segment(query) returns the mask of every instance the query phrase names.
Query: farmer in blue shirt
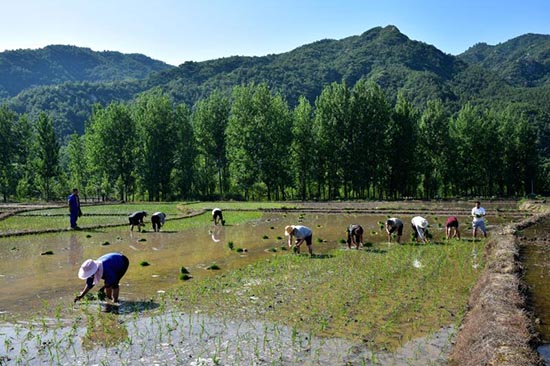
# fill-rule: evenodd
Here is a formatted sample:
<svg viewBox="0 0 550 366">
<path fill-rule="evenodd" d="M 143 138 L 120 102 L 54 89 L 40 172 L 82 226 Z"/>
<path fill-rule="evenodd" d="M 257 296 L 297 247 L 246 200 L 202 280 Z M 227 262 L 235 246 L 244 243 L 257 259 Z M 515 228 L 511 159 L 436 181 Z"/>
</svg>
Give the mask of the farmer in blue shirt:
<svg viewBox="0 0 550 366">
<path fill-rule="evenodd" d="M 104 286 L 98 291 L 103 292 L 105 289 L 105 295 L 116 303 L 118 303 L 119 291 L 119 282 L 126 272 L 129 265 L 129 261 L 127 257 L 119 253 L 109 253 L 104 255 L 96 260 L 89 259 L 84 262 L 80 268 L 78 274 L 78 278 L 86 280 L 86 284 L 80 295 L 75 297 L 74 302 L 81 300 L 102 278 L 104 281 Z"/>
<path fill-rule="evenodd" d="M 82 215 L 80 207 L 80 203 L 78 193 L 78 189 L 74 188 L 71 195 L 69 195 L 68 200 L 70 215 L 70 225 L 72 229 L 80 229 L 77 225 L 77 219 Z"/>
</svg>

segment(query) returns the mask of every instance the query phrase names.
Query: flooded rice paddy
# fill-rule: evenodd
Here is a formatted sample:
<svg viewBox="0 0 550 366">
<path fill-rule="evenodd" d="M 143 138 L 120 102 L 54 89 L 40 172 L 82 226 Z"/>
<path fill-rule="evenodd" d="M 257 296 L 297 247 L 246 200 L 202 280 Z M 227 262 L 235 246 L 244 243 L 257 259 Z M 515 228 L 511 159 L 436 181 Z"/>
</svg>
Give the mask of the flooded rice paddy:
<svg viewBox="0 0 550 366">
<path fill-rule="evenodd" d="M 540 336 L 541 345 L 538 350 L 545 360 L 547 365 L 550 365 L 550 220 L 546 219 L 539 223 L 524 230 L 520 236 L 523 245 L 521 250 L 522 256 L 522 262 L 525 267 L 525 280 L 529 288 L 533 309 L 536 319 L 535 323 Z"/>
<path fill-rule="evenodd" d="M 215 226 L 209 223 L 209 215 L 204 215 L 204 226 L 176 232 L 170 229 L 171 221 L 167 223 L 161 232 L 155 233 L 150 230 L 143 232 L 131 231 L 125 226 L 110 229 L 86 231 L 76 231 L 4 238 L 0 238 L 0 296 L 2 300 L 0 312 L 15 317 L 42 310 L 47 303 L 47 308 L 69 303 L 85 283 L 76 276 L 81 263 L 88 258 L 95 259 L 108 252 L 121 252 L 130 258 L 130 268 L 121 283 L 121 298 L 128 300 L 140 300 L 152 298 L 158 293 L 183 284 L 179 277 L 181 266 L 188 268 L 192 277 L 197 278 L 214 275 L 246 265 L 268 256 L 285 254 L 286 239 L 283 228 L 290 224 L 302 224 L 313 228 L 314 253 L 325 254 L 334 249 L 348 247 L 340 241 L 346 239 L 346 227 L 352 223 L 359 223 L 365 228 L 364 241 L 376 247 L 387 243 L 387 237 L 381 225 L 388 216 L 352 214 L 289 214 L 267 213 L 257 220 L 237 225 L 230 225 L 230 215 L 226 226 Z M 443 241 L 445 216 L 426 215 L 435 241 Z M 410 216 L 401 215 L 401 219 L 405 222 L 403 241 L 410 241 Z M 460 217 L 462 223 L 462 234 L 466 241 L 471 237 L 470 226 L 466 218 Z M 490 226 L 510 221 L 509 217 L 503 216 L 489 218 Z M 235 249 L 240 248 L 247 251 L 238 253 L 229 249 L 228 242 L 233 243 Z M 214 263 L 220 267 L 220 271 L 206 270 Z M 147 262 L 149 266 L 140 266 L 141 262 Z"/>
<path fill-rule="evenodd" d="M 393 352 L 370 352 L 361 344 L 356 344 L 340 338 L 322 338 L 280 325 L 231 319 L 222 321 L 199 314 L 182 314 L 166 309 L 158 313 L 159 299 L 166 292 L 186 285 L 179 278 L 181 267 L 187 268 L 193 280 L 219 275 L 272 256 L 287 255 L 284 227 L 290 224 L 302 224 L 313 228 L 314 254 L 326 254 L 334 250 L 346 250 L 346 227 L 352 223 L 361 224 L 365 230 L 364 240 L 372 251 L 388 246 L 382 223 L 390 216 L 400 217 L 405 223 L 403 241 L 409 241 L 411 212 L 367 214 L 351 210 L 347 212 L 267 212 L 245 223 L 231 224 L 231 211 L 225 214 L 227 226 L 213 226 L 208 213 L 198 217 L 204 224 L 181 230 L 176 222 L 168 221 L 160 233 L 131 231 L 125 226 L 110 228 L 0 238 L 0 311 L 4 320 L 0 333 L 6 351 L 0 353 L 0 365 L 18 362 L 18 340 L 31 339 L 35 347 L 25 351 L 20 364 L 43 364 L 47 359 L 56 364 L 99 364 L 108 356 L 111 361 L 107 364 L 183 364 L 187 365 L 242 364 L 310 365 L 357 364 L 403 365 L 416 364 L 444 365 L 453 331 L 450 326 L 425 337 L 405 344 Z M 121 306 L 73 304 L 72 299 L 85 283 L 75 275 L 84 259 L 97 257 L 112 251 L 122 252 L 130 258 L 130 268 L 121 283 Z M 444 223 L 448 213 L 436 211 L 421 213 L 430 223 L 434 242 L 444 242 Z M 488 229 L 517 220 L 517 212 L 504 210 L 488 217 Z M 462 212 L 458 214 L 464 241 L 471 241 L 469 214 Z M 94 339 L 94 328 L 113 329 L 105 339 Z M 87 326 L 81 326 L 82 312 L 87 315 Z M 207 269 L 214 263 L 221 269 L 216 271 Z M 150 310 L 156 314 L 145 317 L 141 314 Z M 241 248 L 242 252 L 229 249 L 229 242 L 236 249 Z M 41 330 L 41 336 L 35 339 L 37 329 Z M 62 344 L 56 343 L 56 339 L 63 339 Z"/>
</svg>

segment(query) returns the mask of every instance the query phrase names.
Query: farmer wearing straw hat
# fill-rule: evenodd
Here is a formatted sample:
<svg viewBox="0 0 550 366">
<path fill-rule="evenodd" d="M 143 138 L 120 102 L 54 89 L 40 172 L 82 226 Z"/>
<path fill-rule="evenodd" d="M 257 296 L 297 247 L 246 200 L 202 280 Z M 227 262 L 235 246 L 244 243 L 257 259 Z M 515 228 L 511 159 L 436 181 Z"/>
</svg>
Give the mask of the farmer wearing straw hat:
<svg viewBox="0 0 550 366">
<path fill-rule="evenodd" d="M 80 294 L 74 298 L 74 302 L 81 300 L 102 278 L 104 281 L 104 286 L 98 291 L 102 293 L 105 289 L 105 295 L 116 303 L 118 303 L 119 291 L 119 283 L 121 279 L 125 274 L 129 265 L 129 261 L 127 257 L 119 253 L 109 253 L 104 255 L 96 260 L 88 259 L 82 264 L 78 272 L 78 278 L 86 280 L 86 285 Z"/>
<path fill-rule="evenodd" d="M 427 229 L 429 225 L 428 221 L 424 218 L 420 216 L 417 216 L 412 218 L 411 222 L 413 231 L 414 231 L 415 240 L 418 242 L 419 239 L 425 243 L 428 243 L 428 240 L 426 236 L 427 232 Z"/>
<path fill-rule="evenodd" d="M 313 256 L 312 245 L 312 230 L 306 226 L 296 225 L 285 226 L 285 235 L 288 236 L 288 244 L 289 248 L 292 247 L 292 241 L 294 236 L 296 238 L 295 247 L 297 253 L 300 253 L 300 246 L 305 240 L 310 256 Z"/>
</svg>

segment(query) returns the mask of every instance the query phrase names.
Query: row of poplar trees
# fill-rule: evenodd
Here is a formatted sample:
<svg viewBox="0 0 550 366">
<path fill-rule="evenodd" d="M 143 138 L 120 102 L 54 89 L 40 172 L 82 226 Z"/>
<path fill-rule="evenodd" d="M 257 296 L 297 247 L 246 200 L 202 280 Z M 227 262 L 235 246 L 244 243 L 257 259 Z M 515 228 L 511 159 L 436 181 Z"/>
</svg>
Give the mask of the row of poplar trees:
<svg viewBox="0 0 550 366">
<path fill-rule="evenodd" d="M 66 197 L 72 187 L 77 187 L 86 199 L 106 199 L 162 201 L 195 198 L 205 199 L 238 198 L 258 200 L 368 198 L 396 199 L 406 197 L 426 198 L 468 196 L 519 196 L 529 193 L 534 181 L 541 180 L 536 131 L 518 108 L 484 109 L 467 104 L 452 116 L 440 100 L 429 101 L 420 112 L 400 95 L 392 106 L 383 91 L 375 84 L 361 80 L 351 88 L 344 83 L 334 83 L 326 86 L 313 105 L 303 97 L 291 109 L 282 95 L 271 91 L 265 83 L 238 86 L 227 96 L 216 90 L 191 108 L 184 104 L 174 105 L 170 97 L 158 90 L 143 94 L 130 103 L 114 102 L 107 106 L 95 106 L 82 135 L 72 134 L 62 142 L 55 135 L 52 118 L 42 112 L 32 123 L 27 116 L 14 113 L 4 106 L 0 108 L 0 148 L 2 152 L 0 183 L 4 200 L 38 198 L 49 200 Z"/>
</svg>

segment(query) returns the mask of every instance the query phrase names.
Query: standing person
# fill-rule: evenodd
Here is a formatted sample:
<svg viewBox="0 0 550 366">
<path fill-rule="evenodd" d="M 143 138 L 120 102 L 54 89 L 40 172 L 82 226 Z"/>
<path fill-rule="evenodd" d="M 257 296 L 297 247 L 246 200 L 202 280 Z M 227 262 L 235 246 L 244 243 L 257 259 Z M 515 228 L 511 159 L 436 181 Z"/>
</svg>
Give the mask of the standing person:
<svg viewBox="0 0 550 366">
<path fill-rule="evenodd" d="M 147 216 L 147 212 L 143 211 L 138 211 L 129 215 L 129 223 L 131 226 L 131 231 L 133 231 L 134 226 L 138 226 L 138 232 L 140 232 L 142 226 L 145 226 L 143 218 Z"/>
<path fill-rule="evenodd" d="M 215 226 L 216 225 L 219 223 L 217 222 L 221 222 L 222 226 L 225 225 L 225 221 L 223 218 L 222 210 L 219 208 L 214 208 L 212 211 L 212 218 L 214 222 Z"/>
<path fill-rule="evenodd" d="M 412 218 L 411 222 L 413 231 L 414 231 L 414 236 L 417 243 L 420 240 L 425 243 L 428 243 L 427 235 L 427 229 L 429 225 L 428 221 L 424 218 L 420 216 L 417 216 Z"/>
<path fill-rule="evenodd" d="M 385 223 L 385 227 L 388 238 L 388 242 L 391 242 L 391 234 L 395 232 L 396 232 L 396 234 L 397 240 L 396 238 L 397 243 L 400 243 L 403 232 L 403 228 L 404 224 L 403 223 L 400 219 L 396 218 L 389 218 Z"/>
<path fill-rule="evenodd" d="M 78 189 L 74 188 L 72 191 L 72 194 L 68 196 L 68 202 L 70 214 L 70 225 L 71 229 L 75 230 L 79 230 L 80 229 L 77 224 L 77 221 L 80 216 L 82 216 L 82 213 L 80 208 L 79 193 Z"/>
<path fill-rule="evenodd" d="M 347 229 L 347 240 L 348 248 L 351 249 L 353 243 L 357 250 L 361 249 L 360 248 L 363 244 L 363 235 L 364 231 L 361 225 L 355 224 L 351 224 Z"/>
<path fill-rule="evenodd" d="M 166 216 L 163 212 L 155 212 L 151 217 L 151 221 L 153 229 L 155 232 L 159 232 L 161 227 L 164 225 Z"/>
<path fill-rule="evenodd" d="M 458 218 L 455 216 L 449 216 L 446 222 L 446 238 L 447 240 L 453 237 L 456 237 L 459 241 L 460 239 L 460 235 Z"/>
<path fill-rule="evenodd" d="M 119 283 L 121 279 L 125 274 L 129 266 L 129 261 L 127 257 L 119 253 L 112 252 L 104 255 L 96 260 L 88 259 L 82 264 L 78 272 L 78 278 L 86 280 L 86 285 L 79 295 L 75 297 L 74 302 L 81 300 L 102 278 L 104 281 L 104 286 L 100 288 L 99 293 L 105 291 L 105 295 L 116 303 L 118 303 L 119 295 Z"/>
<path fill-rule="evenodd" d="M 290 249 L 292 246 L 293 237 L 297 238 L 296 239 L 295 246 L 297 253 L 300 253 L 300 246 L 305 240 L 310 256 L 313 256 L 312 245 L 312 230 L 305 226 L 297 225 L 285 226 L 285 235 L 288 236 L 288 245 Z"/>
<path fill-rule="evenodd" d="M 484 237 L 486 238 L 487 236 L 485 223 L 484 218 L 486 214 L 486 213 L 484 208 L 480 206 L 480 201 L 476 201 L 474 206 L 476 207 L 472 208 L 471 215 L 473 217 L 472 226 L 473 235 L 474 239 L 476 238 L 477 234 L 477 229 L 479 228 L 482 232 Z"/>
</svg>

